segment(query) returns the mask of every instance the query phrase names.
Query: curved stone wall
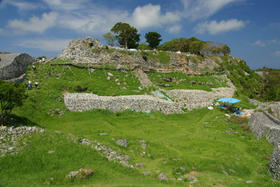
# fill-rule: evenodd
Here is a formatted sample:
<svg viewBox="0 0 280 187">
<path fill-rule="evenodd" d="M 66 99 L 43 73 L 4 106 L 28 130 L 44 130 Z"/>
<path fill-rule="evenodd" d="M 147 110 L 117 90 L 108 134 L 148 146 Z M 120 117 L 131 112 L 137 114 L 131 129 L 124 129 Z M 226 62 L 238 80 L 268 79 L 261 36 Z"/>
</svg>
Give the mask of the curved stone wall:
<svg viewBox="0 0 280 187">
<path fill-rule="evenodd" d="M 274 178 L 279 179 L 280 179 L 280 120 L 279 120 L 267 112 L 257 112 L 252 115 L 250 120 L 249 123 L 249 127 L 250 125 L 252 131 L 257 138 L 260 138 L 265 137 L 269 143 L 270 142 L 274 147 L 274 150 L 272 154 L 269 166 L 269 171 L 273 174 Z"/>
</svg>

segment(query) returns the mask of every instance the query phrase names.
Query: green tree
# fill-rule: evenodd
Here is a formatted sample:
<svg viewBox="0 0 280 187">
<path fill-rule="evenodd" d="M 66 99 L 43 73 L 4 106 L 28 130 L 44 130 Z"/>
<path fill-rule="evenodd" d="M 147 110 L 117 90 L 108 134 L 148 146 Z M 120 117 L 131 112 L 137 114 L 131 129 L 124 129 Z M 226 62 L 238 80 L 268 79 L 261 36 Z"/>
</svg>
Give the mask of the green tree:
<svg viewBox="0 0 280 187">
<path fill-rule="evenodd" d="M 227 56 L 231 54 L 231 50 L 228 45 L 224 45 L 222 49 L 221 50 L 225 57 L 226 56 Z"/>
<path fill-rule="evenodd" d="M 204 42 L 203 42 L 199 40 L 194 40 L 196 41 L 191 42 L 189 46 L 189 49 L 191 53 L 198 55 L 204 55 Z"/>
<path fill-rule="evenodd" d="M 15 106 L 20 106 L 22 105 L 25 98 L 27 97 L 25 93 L 25 89 L 23 85 L 12 83 L 6 82 L 2 80 L 0 80 L 0 124 L 1 122 L 4 126 L 5 121 L 7 118 L 11 113 Z"/>
<path fill-rule="evenodd" d="M 138 34 L 138 32 L 136 28 L 132 27 L 129 24 L 125 23 L 119 22 L 118 23 L 114 25 L 114 27 L 110 30 L 115 34 L 116 34 L 117 39 L 120 45 L 125 47 L 126 48 L 137 48 L 138 44 L 138 43 L 140 40 L 140 34 Z"/>
<path fill-rule="evenodd" d="M 115 45 L 116 37 L 112 32 L 108 32 L 102 35 L 107 44 L 107 45 L 112 46 L 114 46 Z"/>
<path fill-rule="evenodd" d="M 161 41 L 162 41 L 161 36 L 159 33 L 155 32 L 149 32 L 145 34 L 146 41 L 152 49 L 154 49 L 158 47 Z"/>
</svg>

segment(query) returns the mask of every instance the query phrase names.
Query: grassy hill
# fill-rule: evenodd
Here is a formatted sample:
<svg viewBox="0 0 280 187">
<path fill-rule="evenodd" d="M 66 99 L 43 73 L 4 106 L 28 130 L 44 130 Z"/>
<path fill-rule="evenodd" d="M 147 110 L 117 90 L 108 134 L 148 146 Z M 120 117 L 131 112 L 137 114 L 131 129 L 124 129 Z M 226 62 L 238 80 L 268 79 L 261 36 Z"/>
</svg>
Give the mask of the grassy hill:
<svg viewBox="0 0 280 187">
<path fill-rule="evenodd" d="M 226 117 L 224 111 L 203 109 L 191 111 L 181 114 L 166 115 L 155 112 L 148 114 L 128 111 L 113 113 L 101 110 L 94 110 L 80 113 L 67 111 L 63 102 L 63 95 L 64 91 L 73 92 L 91 92 L 96 94 L 109 96 L 137 94 L 149 94 L 153 88 L 140 89 L 140 83 L 131 72 L 103 69 L 88 70 L 70 66 L 54 66 L 52 61 L 46 64 L 36 64 L 36 70 L 29 69 L 27 73 L 27 80 L 39 81 L 39 89 L 27 90 L 28 97 L 23 106 L 15 110 L 15 115 L 29 120 L 30 125 L 34 124 L 46 129 L 46 133 L 21 140 L 29 145 L 17 155 L 10 155 L 0 158 L 0 186 L 187 186 L 280 186 L 279 182 L 272 179 L 267 168 L 273 147 L 263 139 L 257 141 L 248 129 L 246 120 L 236 117 Z M 69 133 L 78 138 L 86 138 L 92 141 L 96 140 L 120 152 L 129 155 L 131 164 L 138 164 L 135 170 L 126 168 L 117 163 L 107 161 L 96 151 L 80 143 L 71 141 Z M 233 75 L 230 78 L 239 89 L 237 93 L 241 97 L 247 96 L 245 85 L 250 84 L 241 82 L 241 76 L 238 67 L 243 72 L 246 67 L 240 66 L 225 60 L 222 66 Z M 89 179 L 70 181 L 64 177 L 71 171 L 75 171 L 81 168 L 92 168 L 96 173 Z M 212 87 L 225 86 L 224 82 L 209 75 L 189 77 L 187 81 L 213 81 Z M 150 75 L 151 80 L 158 81 L 158 78 L 168 77 L 183 78 L 181 74 L 155 74 Z M 128 142 L 128 148 L 121 147 L 116 144 L 116 140 L 126 138 Z M 167 183 L 159 180 L 158 175 L 162 172 L 170 179 Z M 248 80 L 253 79 L 254 73 L 248 70 Z M 143 176 L 141 172 L 150 172 L 152 176 Z M 199 89 L 210 89 L 205 85 L 200 85 Z M 173 87 L 185 88 L 186 83 Z M 108 81 L 109 73 L 115 75 Z M 144 139 L 146 148 L 141 147 Z M 245 103 L 245 107 L 251 106 Z M 53 151 L 50 155 L 49 151 Z"/>
</svg>

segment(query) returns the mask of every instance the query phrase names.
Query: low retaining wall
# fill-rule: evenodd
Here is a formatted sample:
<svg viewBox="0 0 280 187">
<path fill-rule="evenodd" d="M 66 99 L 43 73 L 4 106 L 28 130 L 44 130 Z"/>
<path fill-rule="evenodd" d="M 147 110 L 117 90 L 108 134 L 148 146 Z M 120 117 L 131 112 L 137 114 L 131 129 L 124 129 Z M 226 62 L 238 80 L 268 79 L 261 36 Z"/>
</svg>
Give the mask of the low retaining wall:
<svg viewBox="0 0 280 187">
<path fill-rule="evenodd" d="M 217 88 L 211 90 L 213 91 L 209 92 L 201 90 L 173 90 L 165 91 L 168 96 L 180 104 L 181 107 L 186 108 L 189 110 L 197 109 L 200 108 L 207 107 L 213 104 L 213 102 L 217 99 L 225 97 L 233 97 L 235 89 L 231 88 Z"/>
<path fill-rule="evenodd" d="M 273 151 L 269 166 L 269 171 L 273 174 L 274 178 L 279 179 L 280 179 L 280 120 L 279 120 L 267 112 L 257 112 L 252 115 L 250 120 L 249 123 L 249 127 L 250 125 L 252 131 L 257 138 L 260 138 L 265 137 L 269 143 L 270 142 L 274 147 L 274 151 Z"/>
<path fill-rule="evenodd" d="M 64 95 L 64 101 L 67 108 L 72 111 L 78 111 L 80 112 L 95 109 L 103 109 L 112 111 L 117 112 L 115 111 L 133 110 L 141 112 L 157 111 L 161 112 L 165 114 L 179 113 L 183 113 L 183 111 L 178 104 L 171 101 L 168 101 L 156 98 L 152 96 L 146 95 L 140 95 L 118 96 L 100 96 L 93 94 L 88 94 L 82 93 L 78 94 L 76 93 L 70 94 L 72 93 L 68 93 Z"/>
</svg>

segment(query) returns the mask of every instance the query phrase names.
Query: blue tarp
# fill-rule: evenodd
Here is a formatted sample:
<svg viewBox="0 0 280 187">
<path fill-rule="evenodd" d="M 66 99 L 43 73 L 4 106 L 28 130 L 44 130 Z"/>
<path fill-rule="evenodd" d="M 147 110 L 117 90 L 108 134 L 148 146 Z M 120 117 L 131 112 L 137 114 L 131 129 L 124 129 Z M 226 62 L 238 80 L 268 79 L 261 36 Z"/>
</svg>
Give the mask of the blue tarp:
<svg viewBox="0 0 280 187">
<path fill-rule="evenodd" d="M 217 101 L 220 102 L 222 102 L 234 104 L 240 102 L 240 100 L 233 98 L 221 98 Z"/>
</svg>

